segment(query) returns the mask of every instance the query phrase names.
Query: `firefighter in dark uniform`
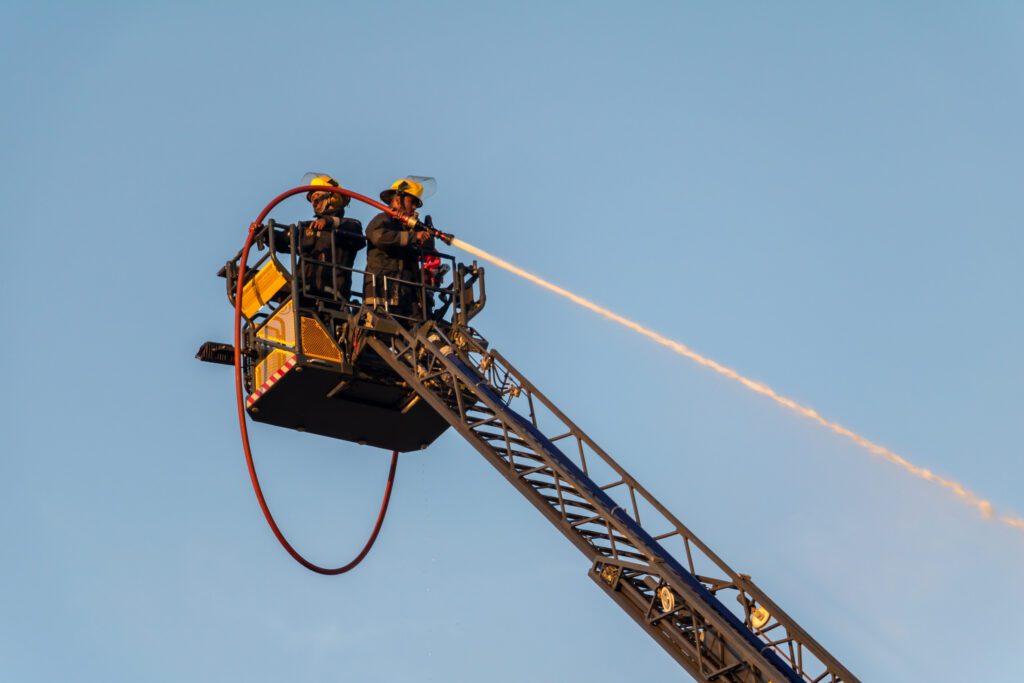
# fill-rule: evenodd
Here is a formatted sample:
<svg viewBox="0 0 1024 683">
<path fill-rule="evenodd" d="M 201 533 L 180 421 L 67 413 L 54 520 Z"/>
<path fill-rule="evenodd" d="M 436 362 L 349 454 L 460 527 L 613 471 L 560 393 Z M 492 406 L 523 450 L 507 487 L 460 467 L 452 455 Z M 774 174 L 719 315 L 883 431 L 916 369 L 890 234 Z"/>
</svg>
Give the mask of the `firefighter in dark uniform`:
<svg viewBox="0 0 1024 683">
<path fill-rule="evenodd" d="M 364 284 L 364 304 L 379 308 L 386 308 L 396 315 L 419 318 L 429 313 L 421 305 L 423 276 L 420 257 L 435 252 L 434 241 L 429 231 L 413 228 L 385 213 L 379 213 L 367 226 L 366 237 L 369 243 Z M 404 178 L 397 181 L 388 189 L 380 193 L 381 200 L 403 216 L 417 218 L 424 191 L 423 183 L 410 178 Z M 393 279 L 404 281 L 394 283 Z"/>
<path fill-rule="evenodd" d="M 342 304 L 348 303 L 351 292 L 352 268 L 356 254 L 366 243 L 359 220 L 345 217 L 345 208 L 349 202 L 349 198 L 336 193 L 311 191 L 305 196 L 314 209 L 315 220 L 300 226 L 297 237 L 299 250 L 304 259 L 301 274 L 305 292 L 311 295 L 332 297 Z M 315 186 L 340 187 L 339 183 L 329 175 L 317 173 L 304 176 L 304 184 Z"/>
</svg>

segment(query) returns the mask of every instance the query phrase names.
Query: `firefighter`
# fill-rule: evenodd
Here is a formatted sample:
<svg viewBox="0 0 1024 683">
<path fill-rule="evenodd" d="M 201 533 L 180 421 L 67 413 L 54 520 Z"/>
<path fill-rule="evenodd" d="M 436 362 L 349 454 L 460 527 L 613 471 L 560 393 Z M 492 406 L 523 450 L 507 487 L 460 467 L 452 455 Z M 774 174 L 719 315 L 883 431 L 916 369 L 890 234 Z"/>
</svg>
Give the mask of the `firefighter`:
<svg viewBox="0 0 1024 683">
<path fill-rule="evenodd" d="M 430 312 L 423 310 L 423 273 L 421 269 L 421 256 L 434 253 L 434 241 L 429 231 L 413 228 L 383 212 L 373 218 L 367 227 L 366 236 L 369 243 L 364 288 L 364 303 L 370 306 L 385 308 L 396 315 L 419 318 Z M 381 201 L 404 217 L 418 218 L 424 192 L 423 183 L 410 178 L 402 178 L 380 193 Z"/>
<path fill-rule="evenodd" d="M 332 296 L 343 305 L 348 303 L 351 292 L 352 268 L 356 254 L 366 243 L 359 220 L 345 217 L 345 208 L 350 200 L 346 196 L 331 192 L 309 191 L 306 196 L 314 211 L 315 219 L 299 228 L 298 243 L 300 252 L 304 259 L 302 270 L 302 281 L 308 294 Z M 304 184 L 313 186 L 340 187 L 338 181 L 326 174 L 315 173 L 304 176 Z"/>
</svg>

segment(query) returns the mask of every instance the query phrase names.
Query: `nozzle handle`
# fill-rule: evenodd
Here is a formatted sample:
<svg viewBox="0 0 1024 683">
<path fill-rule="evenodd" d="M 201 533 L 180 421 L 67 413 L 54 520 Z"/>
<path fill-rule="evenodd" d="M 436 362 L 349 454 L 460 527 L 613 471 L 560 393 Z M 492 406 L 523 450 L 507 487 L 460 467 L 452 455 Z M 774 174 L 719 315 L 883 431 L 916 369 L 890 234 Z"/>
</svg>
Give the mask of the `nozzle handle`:
<svg viewBox="0 0 1024 683">
<path fill-rule="evenodd" d="M 425 223 L 413 217 L 404 217 L 394 216 L 404 221 L 407 226 L 415 230 L 420 230 L 428 232 L 431 236 L 443 242 L 450 246 L 455 238 L 453 234 L 445 232 L 435 228 L 430 223 Z"/>
</svg>

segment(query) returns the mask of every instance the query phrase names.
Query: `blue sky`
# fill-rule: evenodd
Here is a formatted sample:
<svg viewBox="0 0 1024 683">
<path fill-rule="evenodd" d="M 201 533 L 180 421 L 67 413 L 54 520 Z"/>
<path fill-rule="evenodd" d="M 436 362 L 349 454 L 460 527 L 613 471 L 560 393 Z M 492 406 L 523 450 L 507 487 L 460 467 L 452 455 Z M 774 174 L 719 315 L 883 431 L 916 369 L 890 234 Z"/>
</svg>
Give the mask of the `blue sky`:
<svg viewBox="0 0 1024 683">
<path fill-rule="evenodd" d="M 261 518 L 243 467 L 228 370 L 192 360 L 199 342 L 229 337 L 230 313 L 216 269 L 240 247 L 246 227 L 266 201 L 313 169 L 333 172 L 348 186 L 371 195 L 406 173 L 437 176 L 440 188 L 428 205 L 437 225 L 769 384 L 910 459 L 967 485 L 1005 510 L 1023 515 L 1021 310 L 1024 11 L 1017 3 L 603 3 L 311 3 L 286 11 L 264 3 L 7 4 L 0 10 L 1 190 L 7 251 L 0 307 L 8 337 L 2 399 L 0 646 L 2 679 L 24 681 L 191 681 L 616 680 L 674 674 L 677 666 L 586 579 L 586 562 L 454 433 L 400 462 L 392 510 L 375 550 L 356 572 L 333 580 L 307 573 L 280 550 Z M 1010 659 L 1024 644 L 1017 618 L 1024 604 L 1014 580 L 1024 572 L 1024 534 L 986 522 L 944 493 L 722 378 L 493 268 L 479 330 L 731 565 L 748 574 L 863 681 L 1018 680 Z M 256 425 L 252 430 L 257 462 L 279 521 L 297 546 L 322 563 L 347 562 L 371 527 L 387 467 L 387 453 Z M 300 219 L 306 207 L 297 199 L 278 216 Z"/>
</svg>

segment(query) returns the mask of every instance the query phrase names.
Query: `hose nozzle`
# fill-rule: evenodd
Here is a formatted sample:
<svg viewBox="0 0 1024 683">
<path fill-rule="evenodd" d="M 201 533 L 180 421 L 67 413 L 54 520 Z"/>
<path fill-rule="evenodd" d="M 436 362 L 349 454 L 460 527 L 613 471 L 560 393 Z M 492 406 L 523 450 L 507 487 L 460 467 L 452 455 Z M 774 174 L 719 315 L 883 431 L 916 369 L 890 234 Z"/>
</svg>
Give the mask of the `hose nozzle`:
<svg viewBox="0 0 1024 683">
<path fill-rule="evenodd" d="M 431 227 L 430 231 L 433 237 L 442 241 L 447 245 L 451 245 L 455 237 L 453 234 L 447 233 L 437 229 Z"/>
</svg>

